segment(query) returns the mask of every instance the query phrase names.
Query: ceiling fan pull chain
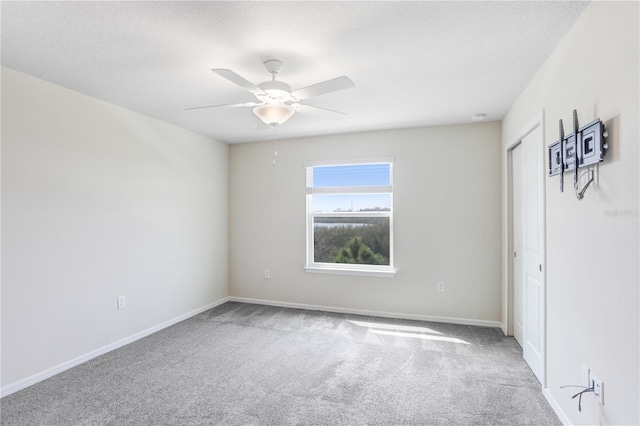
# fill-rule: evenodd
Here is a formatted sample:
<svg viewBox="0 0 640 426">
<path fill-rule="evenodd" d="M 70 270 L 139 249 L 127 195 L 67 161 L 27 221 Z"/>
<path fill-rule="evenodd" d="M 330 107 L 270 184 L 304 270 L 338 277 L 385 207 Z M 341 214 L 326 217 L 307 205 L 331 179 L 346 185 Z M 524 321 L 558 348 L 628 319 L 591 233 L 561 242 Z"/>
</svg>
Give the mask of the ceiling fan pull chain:
<svg viewBox="0 0 640 426">
<path fill-rule="evenodd" d="M 274 141 L 273 146 L 274 144 L 274 152 L 273 163 L 273 167 L 275 167 L 277 163 L 278 152 L 277 149 L 277 141 Z"/>
</svg>

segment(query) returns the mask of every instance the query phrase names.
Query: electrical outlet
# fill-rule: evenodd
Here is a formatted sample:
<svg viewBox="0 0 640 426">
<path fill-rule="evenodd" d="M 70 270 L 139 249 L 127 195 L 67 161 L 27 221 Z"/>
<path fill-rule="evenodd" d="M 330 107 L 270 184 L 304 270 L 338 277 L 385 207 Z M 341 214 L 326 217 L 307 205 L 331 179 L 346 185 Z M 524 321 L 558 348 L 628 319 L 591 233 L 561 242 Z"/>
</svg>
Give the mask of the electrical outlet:
<svg viewBox="0 0 640 426">
<path fill-rule="evenodd" d="M 586 388 L 591 387 L 590 376 L 590 370 L 586 365 L 582 364 L 582 377 L 581 382 L 583 386 L 588 387 Z"/>
<path fill-rule="evenodd" d="M 443 282 L 438 282 L 437 284 L 437 288 L 438 292 L 444 292 L 445 290 L 445 283 Z"/>
<path fill-rule="evenodd" d="M 591 382 L 594 389 L 594 394 L 598 400 L 602 405 L 604 405 L 604 401 L 603 390 L 604 392 L 603 382 L 592 373 L 590 374 L 591 380 Z"/>
<path fill-rule="evenodd" d="M 120 310 L 125 309 L 126 307 L 126 296 L 120 296 L 118 297 L 117 298 L 117 309 Z"/>
<path fill-rule="evenodd" d="M 267 269 L 265 269 L 264 274 L 264 279 L 270 279 L 270 271 Z"/>
</svg>

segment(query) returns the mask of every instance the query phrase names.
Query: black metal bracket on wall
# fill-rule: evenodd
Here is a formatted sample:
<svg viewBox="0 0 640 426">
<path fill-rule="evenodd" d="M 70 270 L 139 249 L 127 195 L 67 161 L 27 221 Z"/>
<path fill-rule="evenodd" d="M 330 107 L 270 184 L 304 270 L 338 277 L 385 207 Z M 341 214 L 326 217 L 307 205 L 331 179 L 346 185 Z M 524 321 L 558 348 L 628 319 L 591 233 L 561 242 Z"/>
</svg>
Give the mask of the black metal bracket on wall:
<svg viewBox="0 0 640 426">
<path fill-rule="evenodd" d="M 565 137 L 562 119 L 559 122 L 559 140 L 549 145 L 548 149 L 549 161 L 549 176 L 560 175 L 560 191 L 564 192 L 564 172 L 573 171 L 573 184 L 578 199 L 582 199 L 586 190 L 593 180 L 593 171 L 591 171 L 591 178 L 582 190 L 578 193 L 578 168 L 589 166 L 603 161 L 608 147 L 605 140 L 608 135 L 601 120 L 597 119 L 580 128 L 578 124 L 577 110 L 573 109 L 573 132 Z"/>
</svg>

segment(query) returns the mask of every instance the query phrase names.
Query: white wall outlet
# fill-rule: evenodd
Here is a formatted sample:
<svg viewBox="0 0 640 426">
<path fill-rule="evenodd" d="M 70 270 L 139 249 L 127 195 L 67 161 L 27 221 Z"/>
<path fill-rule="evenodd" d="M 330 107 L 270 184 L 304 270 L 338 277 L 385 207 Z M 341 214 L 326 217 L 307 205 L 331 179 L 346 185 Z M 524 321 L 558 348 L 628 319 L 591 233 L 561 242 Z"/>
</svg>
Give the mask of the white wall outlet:
<svg viewBox="0 0 640 426">
<path fill-rule="evenodd" d="M 270 271 L 267 269 L 265 269 L 264 274 L 264 279 L 270 279 Z"/>
<path fill-rule="evenodd" d="M 437 284 L 437 288 L 438 292 L 444 292 L 445 290 L 445 283 L 443 282 L 438 282 Z"/>
<path fill-rule="evenodd" d="M 591 387 L 590 376 L 590 370 L 586 365 L 582 364 L 582 369 L 581 384 L 586 387 Z"/>
<path fill-rule="evenodd" d="M 120 296 L 118 297 L 117 298 L 117 309 L 120 310 L 125 309 L 126 307 L 126 296 Z"/>
<path fill-rule="evenodd" d="M 594 389 L 594 394 L 598 400 L 603 406 L 604 404 L 604 398 L 603 393 L 604 391 L 603 382 L 592 373 L 590 374 L 591 380 L 591 382 Z"/>
</svg>

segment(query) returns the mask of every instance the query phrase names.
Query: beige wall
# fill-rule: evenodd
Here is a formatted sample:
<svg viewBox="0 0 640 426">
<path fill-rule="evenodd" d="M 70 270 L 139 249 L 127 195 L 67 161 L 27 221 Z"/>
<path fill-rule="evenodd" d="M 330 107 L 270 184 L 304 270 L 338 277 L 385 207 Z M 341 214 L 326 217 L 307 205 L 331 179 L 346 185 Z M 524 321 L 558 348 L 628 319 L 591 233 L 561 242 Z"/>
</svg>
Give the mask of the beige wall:
<svg viewBox="0 0 640 426">
<path fill-rule="evenodd" d="M 341 308 L 500 322 L 500 178 L 500 123 L 494 123 L 374 132 L 283 141 L 277 144 L 278 153 L 277 166 L 272 165 L 274 143 L 230 145 L 230 292 L 231 296 Z M 305 272 L 305 161 L 354 159 L 364 157 L 394 157 L 394 239 L 396 276 L 391 278 L 309 274 Z M 438 281 L 446 282 L 446 292 L 438 293 L 436 287 Z M 271 279 L 264 280 L 264 269 L 270 269 Z"/>
<path fill-rule="evenodd" d="M 541 109 L 545 110 L 545 146 L 558 139 L 558 120 L 563 119 L 566 131 L 570 131 L 572 110 L 576 108 L 582 125 L 600 117 L 608 127 L 610 149 L 604 162 L 599 166 L 599 188 L 589 188 L 583 201 L 577 201 L 572 188 L 572 176 L 567 172 L 564 193 L 560 193 L 558 176 L 546 179 L 547 291 L 548 394 L 569 422 L 577 424 L 639 424 L 639 284 L 638 213 L 639 75 L 639 3 L 592 2 L 509 111 L 503 121 L 503 144 L 509 142 Z M 578 413 L 576 400 L 570 398 L 575 391 L 559 389 L 561 385 L 580 383 L 583 362 L 604 382 L 605 404 L 602 408 L 591 395 L 584 395 L 582 413 Z M 623 212 L 618 216 L 611 216 L 614 211 Z"/>
<path fill-rule="evenodd" d="M 3 67 L 2 76 L 2 386 L 5 387 L 228 296 L 228 238 L 228 149 L 227 145 Z M 116 311 L 116 296 L 126 295 L 128 308 Z"/>
<path fill-rule="evenodd" d="M 264 300 L 413 315 L 501 322 L 501 148 L 543 109 L 545 118 L 545 146 L 557 139 L 557 120 L 562 118 L 568 131 L 573 107 L 578 109 L 582 124 L 600 116 L 609 128 L 610 153 L 599 169 L 599 186 L 588 190 L 584 201 L 577 201 L 570 188 L 560 194 L 557 177 L 546 179 L 548 353 L 547 394 L 565 420 L 577 424 L 640 424 L 638 222 L 639 58 L 638 3 L 592 2 L 501 122 L 332 136 L 278 142 L 278 164 L 273 168 L 273 143 L 225 145 L 9 69 L 2 70 L 2 387 L 6 386 L 231 295 Z M 394 240 L 397 275 L 393 278 L 305 274 L 305 161 L 370 157 L 394 157 Z M 605 382 L 605 407 L 600 407 L 590 394 L 584 397 L 582 414 L 561 384 L 578 384 L 583 362 Z M 127 310 L 115 310 L 118 295 L 127 295 Z M 436 292 L 436 281 L 446 282 L 446 292 Z M 269 281 L 262 278 L 265 268 L 272 272 Z"/>
</svg>

